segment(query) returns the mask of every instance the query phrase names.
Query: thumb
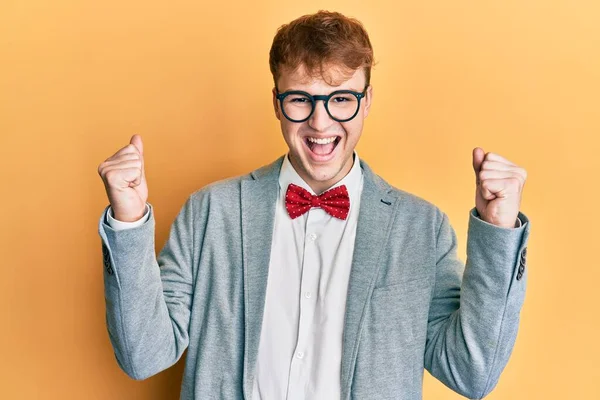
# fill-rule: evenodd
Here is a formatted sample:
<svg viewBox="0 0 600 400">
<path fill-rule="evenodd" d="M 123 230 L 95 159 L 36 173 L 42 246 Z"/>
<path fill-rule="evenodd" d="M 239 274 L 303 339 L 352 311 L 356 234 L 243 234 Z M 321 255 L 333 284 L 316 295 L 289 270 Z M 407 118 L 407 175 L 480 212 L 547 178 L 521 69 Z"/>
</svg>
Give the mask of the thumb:
<svg viewBox="0 0 600 400">
<path fill-rule="evenodd" d="M 143 145 L 141 137 L 139 134 L 134 134 L 136 135 L 133 135 L 130 141 L 130 144 L 132 144 L 137 148 L 141 155 L 143 155 Z"/>
<path fill-rule="evenodd" d="M 479 147 L 476 147 L 473 151 L 473 162 L 472 160 L 473 167 L 476 177 L 476 181 L 477 183 L 479 179 L 478 176 L 481 169 L 481 165 L 483 162 L 485 157 L 485 153 L 483 149 Z"/>
</svg>

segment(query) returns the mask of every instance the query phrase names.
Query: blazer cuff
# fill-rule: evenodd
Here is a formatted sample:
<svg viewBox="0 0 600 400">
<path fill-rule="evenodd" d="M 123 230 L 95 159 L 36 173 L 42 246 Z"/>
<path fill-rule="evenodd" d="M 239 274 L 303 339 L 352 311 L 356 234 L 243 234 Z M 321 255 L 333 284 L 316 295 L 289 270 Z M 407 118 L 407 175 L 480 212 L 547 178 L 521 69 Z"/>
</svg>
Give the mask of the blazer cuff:
<svg viewBox="0 0 600 400">
<path fill-rule="evenodd" d="M 482 220 L 474 207 L 470 212 L 467 247 L 467 257 L 471 259 L 473 269 L 465 271 L 465 276 L 473 276 L 478 281 L 488 287 L 499 287 L 507 296 L 511 293 L 517 294 L 509 300 L 508 309 L 518 309 L 523 300 L 527 273 L 526 262 L 527 244 L 531 226 L 528 217 L 519 211 L 518 218 L 523 224 L 517 228 L 510 228 L 500 227 Z"/>
</svg>

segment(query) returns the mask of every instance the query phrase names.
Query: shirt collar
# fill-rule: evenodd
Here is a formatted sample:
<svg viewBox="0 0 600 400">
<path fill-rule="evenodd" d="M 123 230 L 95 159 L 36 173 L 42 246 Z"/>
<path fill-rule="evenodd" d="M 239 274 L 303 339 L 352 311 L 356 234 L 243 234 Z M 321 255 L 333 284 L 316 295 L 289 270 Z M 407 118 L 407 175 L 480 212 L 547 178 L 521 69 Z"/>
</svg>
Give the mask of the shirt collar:
<svg viewBox="0 0 600 400">
<path fill-rule="evenodd" d="M 345 184 L 349 192 L 350 202 L 356 201 L 358 196 L 360 196 L 360 186 L 363 173 L 360 165 L 360 161 L 357 152 L 354 150 L 353 157 L 353 165 L 349 173 L 340 180 L 325 191 Z M 284 197 L 290 182 L 305 189 L 312 194 L 317 195 L 304 180 L 300 176 L 294 168 L 289 160 L 289 152 L 284 158 L 279 177 L 279 186 Z"/>
</svg>

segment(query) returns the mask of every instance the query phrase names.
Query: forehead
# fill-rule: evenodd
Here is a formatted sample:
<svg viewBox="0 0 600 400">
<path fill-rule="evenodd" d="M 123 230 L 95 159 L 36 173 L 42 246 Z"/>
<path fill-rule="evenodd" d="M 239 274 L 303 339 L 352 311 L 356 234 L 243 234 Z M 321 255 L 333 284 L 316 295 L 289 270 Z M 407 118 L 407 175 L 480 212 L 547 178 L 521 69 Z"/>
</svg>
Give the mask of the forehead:
<svg viewBox="0 0 600 400">
<path fill-rule="evenodd" d="M 290 90 L 302 90 L 310 92 L 325 92 L 340 89 L 350 89 L 360 91 L 364 89 L 366 79 L 363 68 L 352 70 L 334 65 L 324 66 L 322 76 L 317 70 L 316 73 L 309 74 L 304 65 L 301 65 L 293 71 L 291 68 L 282 68 L 277 84 L 279 91 L 284 92 Z"/>
</svg>

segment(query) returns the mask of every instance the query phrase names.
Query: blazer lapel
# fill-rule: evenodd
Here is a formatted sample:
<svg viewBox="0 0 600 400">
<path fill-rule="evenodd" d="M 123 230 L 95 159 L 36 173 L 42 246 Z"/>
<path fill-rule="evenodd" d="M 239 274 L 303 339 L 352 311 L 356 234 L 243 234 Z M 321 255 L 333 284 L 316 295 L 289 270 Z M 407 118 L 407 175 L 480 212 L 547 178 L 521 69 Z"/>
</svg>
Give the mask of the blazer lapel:
<svg viewBox="0 0 600 400">
<path fill-rule="evenodd" d="M 278 179 L 283 159 L 283 155 L 278 160 L 251 173 L 249 178 L 241 181 L 241 213 L 243 264 L 244 272 L 245 338 L 244 368 L 243 372 L 244 382 L 244 393 L 246 398 L 251 398 L 263 315 L 270 257 L 275 209 L 278 192 Z"/>
<path fill-rule="evenodd" d="M 398 205 L 398 199 L 388 184 L 373 173 L 369 166 L 361 159 L 361 165 L 363 169 L 364 181 L 361 197 L 356 236 L 347 294 L 342 349 L 341 380 L 341 399 L 348 399 L 357 353 L 358 345 L 365 307 L 373 289 L 380 264 L 379 260 L 381 252 L 386 249 L 392 220 Z"/>
</svg>

